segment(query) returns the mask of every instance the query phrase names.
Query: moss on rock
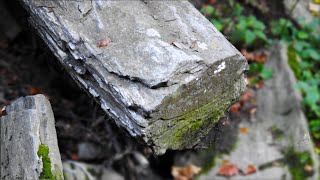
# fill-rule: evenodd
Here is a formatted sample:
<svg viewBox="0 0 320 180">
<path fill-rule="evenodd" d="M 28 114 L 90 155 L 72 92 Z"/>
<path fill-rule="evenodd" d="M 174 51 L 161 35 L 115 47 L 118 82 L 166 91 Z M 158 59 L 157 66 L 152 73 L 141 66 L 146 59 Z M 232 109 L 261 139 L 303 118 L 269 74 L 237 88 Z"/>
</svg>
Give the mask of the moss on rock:
<svg viewBox="0 0 320 180">
<path fill-rule="evenodd" d="M 39 179 L 63 179 L 62 175 L 63 174 L 59 172 L 58 169 L 57 165 L 54 166 L 55 171 L 53 172 L 52 173 L 52 168 L 51 161 L 49 157 L 49 147 L 44 144 L 40 144 L 38 149 L 37 154 L 39 158 L 42 158 L 42 171 L 40 174 Z"/>
</svg>

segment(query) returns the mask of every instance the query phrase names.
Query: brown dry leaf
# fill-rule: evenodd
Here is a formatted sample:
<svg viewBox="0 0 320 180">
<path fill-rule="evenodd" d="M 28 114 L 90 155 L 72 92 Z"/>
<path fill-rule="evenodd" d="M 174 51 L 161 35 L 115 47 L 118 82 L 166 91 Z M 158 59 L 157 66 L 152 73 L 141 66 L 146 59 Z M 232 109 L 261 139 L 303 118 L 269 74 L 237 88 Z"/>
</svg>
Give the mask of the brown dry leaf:
<svg viewBox="0 0 320 180">
<path fill-rule="evenodd" d="M 251 164 L 247 166 L 247 171 L 246 169 L 245 175 L 247 175 L 252 174 L 256 172 L 256 167 L 253 165 Z"/>
<path fill-rule="evenodd" d="M 41 94 L 42 92 L 39 88 L 33 87 L 32 86 L 29 90 L 29 94 L 32 95 Z"/>
<path fill-rule="evenodd" d="M 3 116 L 7 115 L 6 114 L 6 106 L 5 106 L 1 108 L 0 113 L 0 117 Z"/>
<path fill-rule="evenodd" d="M 193 179 L 194 176 L 200 173 L 202 169 L 201 168 L 191 164 L 183 167 L 179 167 L 173 166 L 171 170 L 171 173 L 175 180 L 189 180 Z"/>
<path fill-rule="evenodd" d="M 219 170 L 217 174 L 217 175 L 222 176 L 230 177 L 236 175 L 240 174 L 239 173 L 239 170 L 237 166 L 229 162 L 227 162 L 223 164 L 222 165 Z"/>
<path fill-rule="evenodd" d="M 257 54 L 254 59 L 254 61 L 260 63 L 264 64 L 267 60 L 267 57 L 265 53 L 263 51 L 261 54 Z"/>
<path fill-rule="evenodd" d="M 110 38 L 106 37 L 105 37 L 100 40 L 98 45 L 96 46 L 100 48 L 100 47 L 104 47 L 110 45 L 108 44 L 112 42 L 112 40 Z"/>
<path fill-rule="evenodd" d="M 216 4 L 217 0 L 209 0 L 208 3 L 212 5 Z"/>
<path fill-rule="evenodd" d="M 248 90 L 243 93 L 242 94 L 240 98 L 240 102 L 242 103 L 249 102 L 253 96 L 253 92 L 250 90 Z"/>
<path fill-rule="evenodd" d="M 259 52 L 249 52 L 245 49 L 242 49 L 241 52 L 244 57 L 245 55 L 245 58 L 249 61 L 256 62 L 264 64 L 267 60 L 267 57 L 265 53 L 263 52 L 257 53 Z"/>
<path fill-rule="evenodd" d="M 73 152 L 70 156 L 71 159 L 74 160 L 79 160 L 79 158 L 78 154 L 74 153 Z"/>
<path fill-rule="evenodd" d="M 240 102 L 238 102 L 236 103 L 229 108 L 229 111 L 233 113 L 239 113 L 240 109 L 241 109 L 241 105 Z"/>
<path fill-rule="evenodd" d="M 264 81 L 261 81 L 255 84 L 255 88 L 260 89 L 264 87 L 265 85 Z"/>
<path fill-rule="evenodd" d="M 245 134 L 249 133 L 249 129 L 247 128 L 240 128 L 239 131 L 240 133 Z"/>
<path fill-rule="evenodd" d="M 248 52 L 246 49 L 242 49 L 241 52 L 244 57 L 249 61 L 252 61 L 254 58 L 254 54 L 252 52 Z"/>
</svg>

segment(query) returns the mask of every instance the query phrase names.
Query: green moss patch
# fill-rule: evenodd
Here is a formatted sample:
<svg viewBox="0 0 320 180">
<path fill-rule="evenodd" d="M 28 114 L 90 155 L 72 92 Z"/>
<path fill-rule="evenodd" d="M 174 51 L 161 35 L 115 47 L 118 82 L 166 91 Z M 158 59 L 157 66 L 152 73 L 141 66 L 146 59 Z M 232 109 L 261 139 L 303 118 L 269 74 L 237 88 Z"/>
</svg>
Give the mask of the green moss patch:
<svg viewBox="0 0 320 180">
<path fill-rule="evenodd" d="M 302 180 L 306 179 L 314 174 L 314 169 L 313 165 L 314 164 L 310 153 L 306 151 L 302 152 L 296 152 L 292 147 L 284 152 L 286 163 L 288 165 L 290 173 L 291 173 L 292 177 L 293 180 Z M 313 169 L 311 170 L 306 169 L 307 166 L 312 167 Z"/>
<path fill-rule="evenodd" d="M 42 161 L 43 165 L 41 174 L 40 175 L 39 179 L 55 179 L 55 178 L 52 172 L 51 167 L 51 161 L 48 155 L 49 155 L 49 150 L 48 146 L 44 145 L 45 144 L 40 144 L 37 154 L 40 159 L 42 156 Z"/>
<path fill-rule="evenodd" d="M 43 144 L 40 144 L 39 148 L 37 152 L 37 154 L 39 158 L 42 158 L 42 162 L 43 166 L 42 167 L 42 171 L 39 177 L 39 179 L 63 179 L 62 177 L 62 173 L 61 173 L 57 170 L 59 169 L 57 165 L 54 165 L 55 172 L 52 172 L 52 168 L 51 161 L 49 157 L 49 147 Z"/>
<path fill-rule="evenodd" d="M 292 46 L 288 46 L 287 51 L 288 63 L 290 67 L 293 71 L 296 78 L 300 79 L 301 77 L 301 69 L 299 59 L 297 54 L 295 50 Z"/>
</svg>

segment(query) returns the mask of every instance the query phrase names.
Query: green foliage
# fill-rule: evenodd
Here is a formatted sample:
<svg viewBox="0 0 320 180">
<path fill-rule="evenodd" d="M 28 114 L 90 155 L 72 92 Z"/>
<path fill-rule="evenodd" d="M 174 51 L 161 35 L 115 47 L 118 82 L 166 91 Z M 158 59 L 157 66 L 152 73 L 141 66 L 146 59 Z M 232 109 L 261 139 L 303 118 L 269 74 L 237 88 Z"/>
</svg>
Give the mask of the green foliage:
<svg viewBox="0 0 320 180">
<path fill-rule="evenodd" d="M 314 171 L 309 171 L 311 172 L 306 171 L 304 167 L 308 165 L 309 166 L 313 166 L 313 161 L 311 156 L 309 152 L 305 151 L 306 152 L 296 152 L 292 147 L 284 152 L 285 156 L 286 163 L 288 164 L 290 173 L 291 173 L 292 177 L 293 180 L 300 180 L 307 179 L 314 174 Z"/>
<path fill-rule="evenodd" d="M 319 70 L 320 66 L 320 35 L 316 31 L 320 29 L 320 18 L 317 18 L 313 21 L 307 24 L 302 22 L 302 27 L 296 27 L 288 20 L 282 18 L 281 20 L 275 21 L 271 23 L 271 31 L 274 38 L 278 38 L 288 43 L 289 44 L 288 51 L 288 58 L 289 64 L 298 80 L 297 87 L 303 94 L 303 102 L 306 108 L 306 114 L 309 119 L 320 119 L 320 72 Z M 317 128 L 311 128 L 311 132 L 319 138 L 316 134 L 319 132 L 313 131 Z"/>
<path fill-rule="evenodd" d="M 250 65 L 249 74 L 252 75 L 256 75 L 262 79 L 260 80 L 266 80 L 271 79 L 273 75 L 272 70 L 269 69 L 264 66 L 263 64 L 259 63 L 254 63 Z"/>
<path fill-rule="evenodd" d="M 202 7 L 201 12 L 205 14 L 220 32 L 221 31 L 230 38 L 230 39 L 234 44 L 243 45 L 246 47 L 251 47 L 259 45 L 263 45 L 268 42 L 267 36 L 265 35 L 264 31 L 266 28 L 265 24 L 254 16 L 247 16 L 243 15 L 243 8 L 240 4 L 233 1 L 229 1 L 220 11 L 210 5 Z M 224 17 L 223 14 L 228 14 L 230 17 Z"/>
<path fill-rule="evenodd" d="M 320 18 L 315 17 L 313 21 L 305 24 L 303 19 L 298 20 L 301 26 L 297 26 L 288 19 L 282 18 L 278 20 L 272 21 L 265 24 L 254 16 L 244 12 L 244 9 L 241 4 L 231 0 L 226 3 L 216 7 L 210 6 L 206 6 L 201 10 L 216 27 L 219 31 L 223 32 L 230 41 L 238 47 L 243 48 L 255 49 L 266 45 L 270 45 L 275 41 L 280 40 L 286 42 L 288 45 L 288 49 L 287 53 L 288 57 L 288 62 L 298 80 L 296 87 L 302 92 L 303 98 L 303 102 L 306 111 L 306 115 L 310 121 L 310 127 L 313 137 L 320 141 L 320 126 L 318 122 L 320 118 L 320 32 Z M 250 83 L 254 84 L 262 80 L 266 80 L 272 78 L 272 71 L 264 67 L 264 64 L 255 63 L 251 63 L 249 74 L 254 76 Z"/>
</svg>

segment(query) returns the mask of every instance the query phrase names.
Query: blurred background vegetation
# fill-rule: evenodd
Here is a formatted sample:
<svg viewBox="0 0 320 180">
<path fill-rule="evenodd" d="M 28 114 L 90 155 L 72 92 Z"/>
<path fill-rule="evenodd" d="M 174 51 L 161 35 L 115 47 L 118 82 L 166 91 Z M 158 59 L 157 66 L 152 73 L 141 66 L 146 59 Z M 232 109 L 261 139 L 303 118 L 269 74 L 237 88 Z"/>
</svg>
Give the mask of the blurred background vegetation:
<svg viewBox="0 0 320 180">
<path fill-rule="evenodd" d="M 289 59 L 289 64 L 293 71 L 297 79 L 296 88 L 302 93 L 304 110 L 308 121 L 312 137 L 316 146 L 317 153 L 320 153 L 320 70 L 320 20 L 318 12 L 313 12 L 314 20 L 308 23 L 302 18 L 298 19 L 299 23 L 294 22 L 285 12 L 278 11 L 277 6 L 277 2 L 273 1 L 262 1 L 254 3 L 250 1 L 224 0 L 212 0 L 205 3 L 200 3 L 199 8 L 202 13 L 214 24 L 216 28 L 224 34 L 230 42 L 236 46 L 243 54 L 247 58 L 250 65 L 249 75 L 249 85 L 252 87 L 260 86 L 266 80 L 272 77 L 272 71 L 264 67 L 265 59 L 264 51 L 273 45 L 277 41 L 284 41 L 289 47 L 288 55 Z M 267 3 L 274 3 L 273 9 L 268 9 Z M 313 4 L 320 4 L 319 0 L 314 0 Z M 289 13 L 293 11 L 296 5 L 294 5 Z"/>
</svg>

